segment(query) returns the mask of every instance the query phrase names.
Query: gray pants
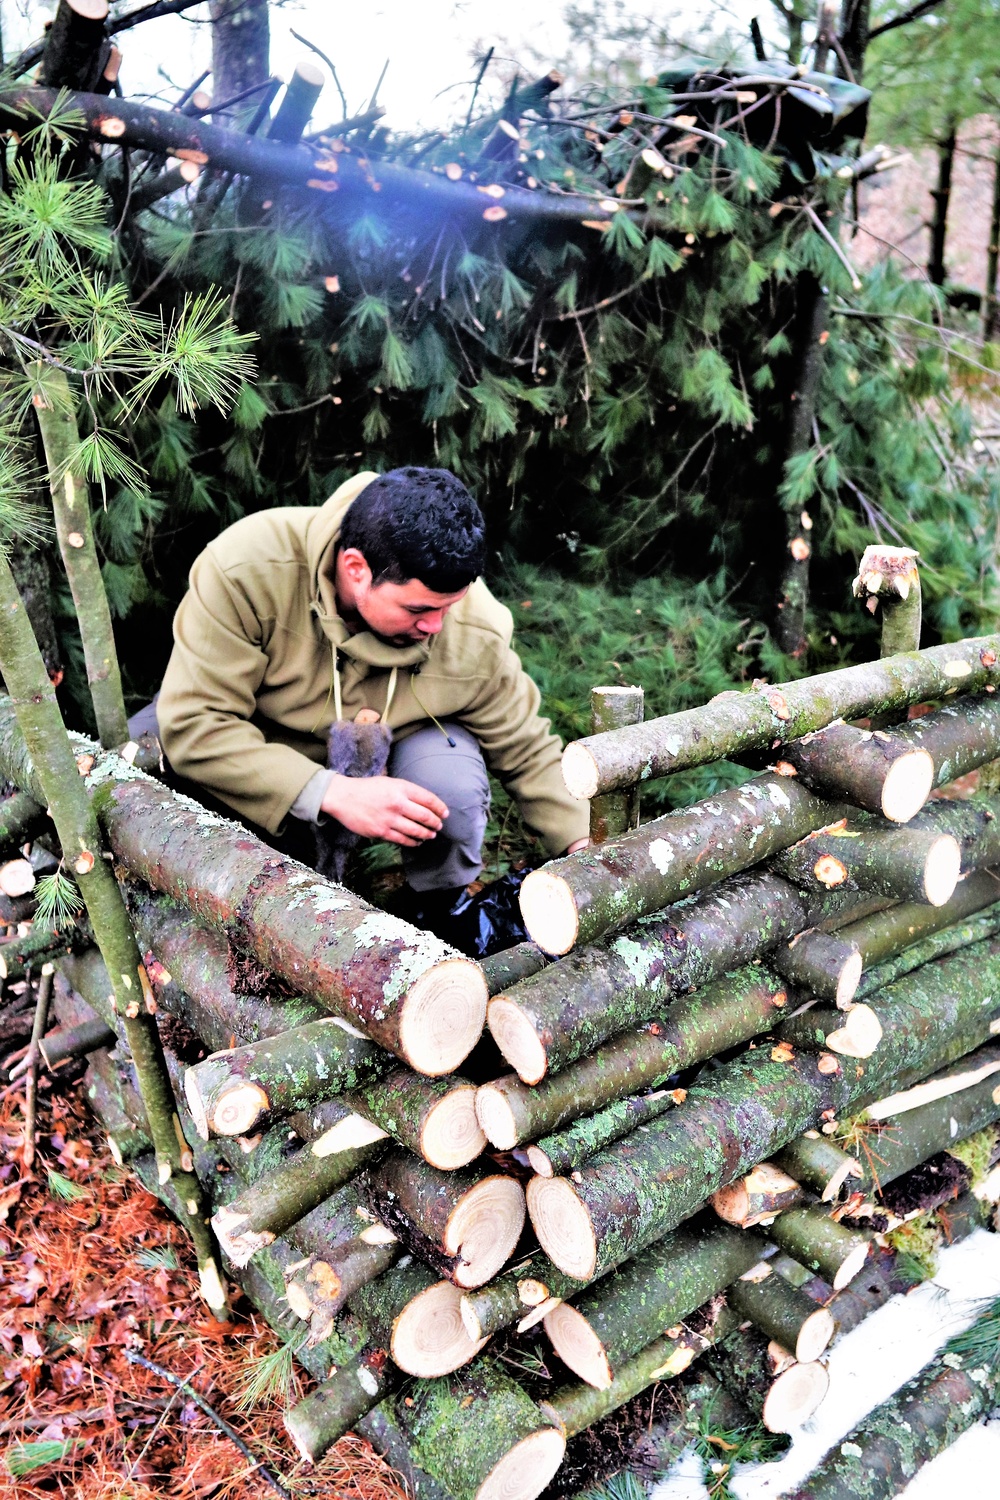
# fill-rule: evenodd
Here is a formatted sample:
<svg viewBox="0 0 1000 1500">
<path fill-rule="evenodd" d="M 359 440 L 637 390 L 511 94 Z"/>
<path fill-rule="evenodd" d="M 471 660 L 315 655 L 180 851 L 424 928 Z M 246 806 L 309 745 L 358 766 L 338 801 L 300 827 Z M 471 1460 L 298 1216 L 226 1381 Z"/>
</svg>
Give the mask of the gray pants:
<svg viewBox="0 0 1000 1500">
<path fill-rule="evenodd" d="M 452 890 L 468 885 L 482 870 L 481 852 L 490 809 L 490 791 L 487 771 L 478 742 L 463 726 L 449 722 L 444 725 L 447 735 L 430 723 L 392 746 L 388 769 L 390 775 L 413 782 L 438 796 L 450 810 L 440 834 L 417 847 L 400 849 L 407 881 L 414 891 Z M 308 864 L 313 840 L 309 824 L 298 824 L 277 837 L 256 829 L 268 842 Z M 155 700 L 129 719 L 130 734 L 134 739 L 143 733 L 159 734 Z M 198 786 L 168 773 L 169 783 L 232 816 L 232 812 Z"/>
</svg>

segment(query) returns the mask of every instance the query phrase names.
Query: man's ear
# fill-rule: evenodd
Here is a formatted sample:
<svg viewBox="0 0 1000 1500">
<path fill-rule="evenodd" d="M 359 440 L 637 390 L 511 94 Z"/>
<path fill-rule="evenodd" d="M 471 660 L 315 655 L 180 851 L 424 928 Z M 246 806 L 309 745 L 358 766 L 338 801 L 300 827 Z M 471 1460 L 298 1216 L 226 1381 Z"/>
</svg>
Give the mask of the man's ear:
<svg viewBox="0 0 1000 1500">
<path fill-rule="evenodd" d="M 367 589 L 372 583 L 372 572 L 362 552 L 356 548 L 346 548 L 341 551 L 338 559 L 351 584 L 356 588 Z"/>
</svg>

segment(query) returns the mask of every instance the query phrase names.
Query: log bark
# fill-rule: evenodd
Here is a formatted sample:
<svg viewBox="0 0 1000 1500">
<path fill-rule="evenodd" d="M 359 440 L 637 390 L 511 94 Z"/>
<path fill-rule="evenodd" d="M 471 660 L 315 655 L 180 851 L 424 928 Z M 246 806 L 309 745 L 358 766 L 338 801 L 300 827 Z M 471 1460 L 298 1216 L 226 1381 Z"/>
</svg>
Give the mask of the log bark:
<svg viewBox="0 0 1000 1500">
<path fill-rule="evenodd" d="M 988 240 L 982 336 L 984 343 L 993 342 L 1000 324 L 1000 282 L 997 277 L 1000 266 L 1000 144 L 998 144 L 994 160 L 992 207 Z"/>
<path fill-rule="evenodd" d="M 756 1166 L 747 1175 L 734 1181 L 714 1194 L 710 1201 L 715 1213 L 727 1224 L 746 1229 L 762 1223 L 770 1223 L 776 1215 L 801 1203 L 806 1196 L 800 1184 L 788 1174 L 765 1160 Z"/>
<path fill-rule="evenodd" d="M 817 797 L 791 778 L 766 775 L 686 810 L 670 813 L 601 846 L 593 846 L 551 862 L 527 875 L 520 892 L 521 914 L 530 937 L 547 953 L 563 956 L 578 944 L 585 944 L 766 859 L 845 815 L 846 808 Z"/>
<path fill-rule="evenodd" d="M 823 363 L 823 352 L 827 337 L 828 299 L 825 290 L 811 271 L 803 271 L 798 278 L 799 308 L 798 365 L 791 400 L 791 419 L 786 441 L 785 461 L 788 465 L 812 446 L 816 399 Z M 777 610 L 777 637 L 781 649 L 793 658 L 801 657 L 807 649 L 806 622 L 809 597 L 809 565 L 812 549 L 812 519 L 800 504 L 783 497 L 781 505 L 784 516 L 785 546 L 782 556 L 781 579 Z"/>
<path fill-rule="evenodd" d="M 24 844 L 28 842 L 48 824 L 48 816 L 45 808 L 26 792 L 15 792 L 0 803 L 0 857 L 8 857 L 13 854 Z"/>
<path fill-rule="evenodd" d="M 544 1177 L 569 1173 L 605 1147 L 631 1133 L 640 1126 L 659 1118 L 683 1099 L 685 1091 L 681 1089 L 662 1089 L 621 1100 L 594 1114 L 582 1117 L 560 1131 L 541 1137 L 538 1142 L 527 1148 L 528 1161 L 535 1172 Z"/>
<path fill-rule="evenodd" d="M 964 921 L 956 923 L 928 936 L 906 948 L 898 956 L 864 971 L 858 990 L 859 997 L 877 993 L 880 989 L 929 962 L 994 935 L 1000 930 L 1000 904 L 995 903 Z M 985 872 L 994 893 L 1000 888 L 1000 883 L 989 872 Z"/>
<path fill-rule="evenodd" d="M 917 564 L 918 554 L 911 549 L 877 544 L 865 549 L 853 587 L 855 596 L 865 601 L 866 606 L 873 614 L 880 606 L 882 613 L 880 655 L 886 658 L 902 653 L 919 651 L 922 619 L 921 585 Z"/>
<path fill-rule="evenodd" d="M 640 799 L 637 787 L 593 798 L 590 809 L 590 834 L 592 845 L 599 846 L 629 830 L 639 826 Z M 644 714 L 644 692 L 640 687 L 594 687 L 591 692 L 591 735 L 642 721 Z"/>
<path fill-rule="evenodd" d="M 390 1056 L 340 1018 L 327 1016 L 249 1045 L 217 1053 L 186 1070 L 184 1082 L 187 1099 L 199 1134 L 206 1140 L 212 1135 L 246 1135 L 285 1115 L 312 1107 L 359 1085 L 365 1079 L 390 1070 Z"/>
<path fill-rule="evenodd" d="M 86 1055 L 101 1048 L 113 1046 L 116 1039 L 115 1034 L 102 1020 L 96 1018 L 71 1027 L 58 1029 L 50 1033 L 40 1041 L 40 1052 L 47 1067 L 51 1070 L 65 1061 Z"/>
<path fill-rule="evenodd" d="M 461 1303 L 461 1315 L 471 1338 L 485 1338 L 532 1315 L 536 1309 L 551 1301 L 569 1298 L 584 1290 L 588 1283 L 565 1275 L 539 1250 L 483 1287 L 464 1292 Z"/>
<path fill-rule="evenodd" d="M 852 1005 L 845 1010 L 818 1005 L 814 1005 L 783 1022 L 777 1030 L 778 1041 L 809 1051 L 820 1052 L 828 1050 L 845 1057 L 865 1059 L 871 1056 L 881 1041 L 882 1027 L 875 1012 L 868 1006 L 862 1003 Z"/>
<path fill-rule="evenodd" d="M 383 1402 L 400 1385 L 401 1375 L 383 1347 L 377 1345 L 366 1350 L 319 1384 L 315 1389 L 285 1412 L 283 1419 L 285 1428 L 302 1459 L 309 1463 L 318 1463 L 332 1446 L 362 1418 Z"/>
<path fill-rule="evenodd" d="M 397 1141 L 432 1166 L 444 1171 L 465 1167 L 481 1154 L 487 1143 L 476 1116 L 476 1086 L 457 1076 L 446 1079 L 426 1079 L 402 1068 L 356 1088 L 345 1100 L 355 1111 L 383 1129 Z"/>
<path fill-rule="evenodd" d="M 928 828 L 917 828 L 917 819 L 900 828 L 873 827 L 861 816 L 844 820 L 844 824 L 813 833 L 775 856 L 772 864 L 778 874 L 805 889 L 851 889 L 887 896 L 896 901 L 921 901 L 939 907 L 953 896 L 960 872 L 961 852 L 955 837 L 936 830 L 936 820 Z"/>
<path fill-rule="evenodd" d="M 210 6 L 212 46 L 212 87 L 215 99 L 221 103 L 267 80 L 269 73 L 269 17 L 267 0 L 211 0 Z"/>
<path fill-rule="evenodd" d="M 862 1168 L 859 1160 L 843 1151 L 828 1138 L 815 1131 L 810 1131 L 791 1142 L 773 1157 L 775 1165 L 796 1179 L 804 1187 L 817 1194 L 823 1202 L 836 1202 L 843 1186 L 854 1187 L 853 1179 L 862 1178 Z"/>
<path fill-rule="evenodd" d="M 628 1360 L 758 1263 L 765 1247 L 764 1239 L 705 1220 L 671 1234 L 569 1302 L 562 1302 L 544 1317 L 544 1330 L 561 1360 L 580 1378 L 599 1389 L 608 1389 Z"/>
<path fill-rule="evenodd" d="M 195 807 L 113 755 L 103 755 L 82 738 L 75 741 L 95 757 L 86 779 L 98 816 L 117 860 L 138 878 L 187 905 L 199 919 L 224 932 L 241 952 L 251 955 L 282 982 L 355 1025 L 420 1071 L 434 1076 L 455 1071 L 481 1033 L 486 999 L 485 984 L 479 967 L 432 936 L 380 911 L 253 838 L 239 825 Z M 25 790 L 34 790 L 32 767 L 12 711 L 0 701 L 0 769 Z"/>
<path fill-rule="evenodd" d="M 110 1153 L 120 1167 L 153 1148 L 147 1129 L 136 1124 L 135 1100 L 130 1098 L 126 1101 L 124 1083 L 116 1066 L 105 1051 L 91 1058 L 84 1079 L 84 1092 L 89 1104 L 102 1123 Z"/>
<path fill-rule="evenodd" d="M 109 8 L 107 0 L 59 0 L 54 17 L 47 31 L 39 76 L 40 82 L 51 88 L 90 89 L 96 87 L 110 50 L 106 40 L 105 24 Z"/>
<path fill-rule="evenodd" d="M 490 997 L 496 995 L 545 968 L 551 961 L 550 957 L 542 952 L 534 943 L 524 942 L 484 958 L 480 962 Z"/>
<path fill-rule="evenodd" d="M 377 1218 L 396 1233 L 406 1246 L 457 1286 L 468 1288 L 482 1285 L 494 1277 L 512 1253 L 523 1228 L 525 1214 L 524 1193 L 519 1183 L 485 1165 L 444 1173 L 403 1151 L 395 1151 L 368 1175 L 368 1189 L 371 1206 Z"/>
<path fill-rule="evenodd" d="M 324 87 L 325 76 L 320 68 L 309 60 L 300 60 L 296 65 L 281 102 L 267 133 L 268 138 L 290 146 L 301 139 Z"/>
<path fill-rule="evenodd" d="M 584 1279 L 603 1274 L 677 1226 L 711 1195 L 817 1123 L 824 1110 L 842 1111 L 862 1106 L 882 1095 L 889 1080 L 896 1086 L 925 1076 L 988 1041 L 993 1009 L 982 1002 L 1000 982 L 1000 943 L 993 939 L 934 963 L 881 993 L 877 1009 L 884 1028 L 883 1043 L 869 1062 L 823 1072 L 812 1055 L 796 1053 L 789 1061 L 777 1061 L 763 1048 L 735 1059 L 692 1088 L 683 1107 L 597 1156 L 571 1178 L 534 1178 L 528 1188 L 529 1211 L 542 1248 L 564 1272 Z"/>
<path fill-rule="evenodd" d="M 863 1267 L 870 1253 L 871 1243 L 868 1237 L 848 1228 L 830 1217 L 829 1209 L 821 1204 L 809 1207 L 795 1208 L 778 1216 L 769 1229 L 770 1237 L 788 1254 L 802 1265 L 818 1273 L 838 1291 L 850 1283 Z"/>
<path fill-rule="evenodd" d="M 926 749 L 906 743 L 887 733 L 862 730 L 838 720 L 831 725 L 782 747 L 780 761 L 784 774 L 795 773 L 810 789 L 828 797 L 839 798 L 898 823 L 906 823 L 923 805 L 934 784 L 934 762 Z"/>
<path fill-rule="evenodd" d="M 402 1248 L 390 1231 L 381 1231 L 374 1244 L 368 1230 L 322 1254 L 308 1257 L 286 1279 L 286 1295 L 289 1307 L 301 1319 L 310 1324 L 308 1343 L 313 1346 L 325 1340 L 333 1330 L 336 1316 L 355 1293 L 389 1269 L 401 1257 Z"/>
<path fill-rule="evenodd" d="M 28 970 L 38 971 L 41 965 L 66 953 L 76 943 L 81 943 L 81 933 L 72 927 L 62 933 L 43 930 L 31 930 L 22 937 L 13 937 L 0 941 L 0 979 L 13 983 L 24 978 Z"/>
<path fill-rule="evenodd" d="M 786 981 L 821 999 L 832 1001 L 837 1008 L 845 1010 L 855 997 L 863 970 L 863 958 L 857 946 L 838 932 L 830 933 L 814 930 L 808 930 L 797 935 L 789 945 L 778 947 L 770 957 L 773 965 Z"/>
<path fill-rule="evenodd" d="M 1000 1381 L 1000 1363 L 956 1351 L 949 1345 L 913 1380 L 909 1381 L 887 1402 L 868 1415 L 794 1493 L 789 1500 L 854 1500 L 863 1495 L 868 1500 L 888 1500 L 904 1491 L 919 1469 L 955 1441 L 957 1437 L 987 1414 L 995 1402 Z M 995 1303 L 981 1317 L 996 1322 Z"/>
<path fill-rule="evenodd" d="M 943 705 L 932 713 L 893 727 L 891 737 L 893 743 L 913 750 L 924 749 L 931 757 L 934 767 L 934 787 L 941 787 L 1000 756 L 1000 706 L 994 694 L 961 698 Z"/>
<path fill-rule="evenodd" d="M 706 1361 L 709 1370 L 770 1432 L 793 1433 L 815 1412 L 825 1396 L 829 1385 L 829 1377 L 824 1366 L 818 1363 L 799 1364 L 789 1352 L 770 1341 L 755 1328 L 736 1330 L 716 1349 L 708 1351 Z"/>
<path fill-rule="evenodd" d="M 535 1084 L 588 1054 L 610 1038 L 655 1018 L 677 993 L 706 984 L 760 956 L 815 923 L 830 903 L 850 904 L 851 896 L 833 893 L 814 904 L 793 886 L 768 872 L 755 872 L 731 879 L 694 903 L 682 904 L 616 938 L 584 948 L 526 980 L 489 1003 L 488 1024 L 497 1045 L 525 1083 Z"/>
<path fill-rule="evenodd" d="M 733 696 L 725 695 L 702 708 L 685 711 L 570 744 L 563 755 L 564 779 L 573 796 L 585 798 L 698 765 L 780 745 L 827 726 L 838 718 L 850 720 L 886 711 L 902 711 L 914 703 L 945 696 L 957 688 L 974 693 L 1000 681 L 1000 636 L 988 636 L 838 670 L 776 687 L 763 685 Z"/>
<path fill-rule="evenodd" d="M 753 1277 L 734 1280 L 727 1293 L 727 1301 L 741 1318 L 750 1320 L 765 1337 L 788 1349 L 799 1363 L 807 1364 L 819 1358 L 832 1340 L 835 1330 L 834 1316 L 825 1308 L 820 1308 L 803 1292 L 793 1287 L 780 1274 L 770 1271 L 759 1279 Z"/>
<path fill-rule="evenodd" d="M 491 1143 L 500 1149 L 511 1149 L 524 1142 L 537 1141 L 547 1151 L 546 1138 L 569 1121 L 580 1121 L 580 1132 L 590 1131 L 594 1145 L 607 1130 L 616 1126 L 622 1115 L 603 1113 L 642 1088 L 653 1090 L 682 1069 L 770 1029 L 788 1003 L 788 990 L 773 971 L 762 965 L 751 965 L 676 1001 L 642 1029 L 617 1037 L 532 1088 L 513 1075 L 480 1087 L 477 1100 L 478 1117 Z"/>
</svg>

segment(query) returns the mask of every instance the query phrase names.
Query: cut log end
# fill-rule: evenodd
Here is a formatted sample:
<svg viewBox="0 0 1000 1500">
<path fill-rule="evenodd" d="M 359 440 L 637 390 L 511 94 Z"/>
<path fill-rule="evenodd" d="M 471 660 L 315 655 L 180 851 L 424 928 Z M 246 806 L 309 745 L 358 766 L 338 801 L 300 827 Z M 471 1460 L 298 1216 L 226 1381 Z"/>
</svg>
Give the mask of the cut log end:
<svg viewBox="0 0 1000 1500">
<path fill-rule="evenodd" d="M 95 21 L 105 21 L 109 12 L 109 5 L 108 0 L 67 0 L 68 8 L 83 19 Z"/>
<path fill-rule="evenodd" d="M 475 1107 L 478 1121 L 488 1141 L 496 1148 L 502 1150 L 512 1150 L 519 1144 L 519 1136 L 514 1113 L 503 1092 L 487 1083 L 477 1090 Z"/>
<path fill-rule="evenodd" d="M 588 1384 L 598 1389 L 606 1389 L 611 1385 L 613 1376 L 604 1346 L 586 1318 L 568 1303 L 560 1302 L 543 1320 L 544 1330 L 557 1354 L 564 1364 Z"/>
<path fill-rule="evenodd" d="M 212 1227 L 221 1248 L 236 1267 L 245 1267 L 257 1251 L 272 1243 L 275 1237 L 271 1231 L 256 1232 L 249 1229 L 247 1214 L 240 1212 L 234 1212 L 226 1207 L 221 1207 L 212 1218 Z"/>
<path fill-rule="evenodd" d="M 956 839 L 950 835 L 943 835 L 933 843 L 928 854 L 923 881 L 925 897 L 929 905 L 937 907 L 945 905 L 953 896 L 961 871 L 961 849 Z"/>
<path fill-rule="evenodd" d="M 847 1009 L 842 1027 L 826 1035 L 826 1043 L 830 1050 L 841 1055 L 861 1059 L 870 1057 L 878 1047 L 883 1035 L 882 1026 L 875 1012 L 867 1004 L 853 1004 Z"/>
<path fill-rule="evenodd" d="M 562 761 L 562 769 L 564 782 L 570 795 L 576 799 L 588 801 L 598 794 L 599 781 L 597 764 L 587 748 L 580 741 L 568 745 L 563 752 Z"/>
<path fill-rule="evenodd" d="M 851 1004 L 861 979 L 863 968 L 863 954 L 856 948 L 845 960 L 836 982 L 835 1003 L 838 1008 L 846 1010 Z"/>
<path fill-rule="evenodd" d="M 422 1155 L 427 1162 L 442 1170 L 454 1170 L 472 1162 L 486 1147 L 487 1139 L 478 1121 L 476 1110 L 476 1087 L 470 1084 L 453 1090 L 430 1110 L 423 1124 L 420 1143 Z"/>
<path fill-rule="evenodd" d="M 459 1259 L 454 1274 L 455 1285 L 468 1289 L 483 1285 L 499 1272 L 513 1252 L 523 1228 L 525 1217 L 525 1196 L 521 1185 L 510 1177 L 498 1175 L 484 1178 L 463 1195 L 450 1216 L 443 1239 L 445 1252 Z"/>
<path fill-rule="evenodd" d="M 804 1424 L 819 1407 L 826 1395 L 829 1385 L 829 1376 L 824 1365 L 814 1362 L 793 1364 L 774 1381 L 765 1400 L 762 1415 L 763 1424 L 770 1432 L 791 1434 Z"/>
<path fill-rule="evenodd" d="M 467 1296 L 463 1295 L 459 1303 L 460 1314 L 465 1330 L 467 1338 L 474 1343 L 478 1343 L 481 1339 L 485 1344 L 481 1321 L 474 1305 Z"/>
<path fill-rule="evenodd" d="M 932 789 L 935 773 L 933 759 L 925 749 L 914 749 L 896 759 L 887 772 L 881 791 L 881 812 L 888 820 L 905 824 L 923 807 Z"/>
<path fill-rule="evenodd" d="M 527 1148 L 527 1153 L 529 1164 L 537 1175 L 547 1178 L 554 1177 L 554 1171 L 551 1161 L 545 1152 L 538 1145 L 532 1145 Z"/>
<path fill-rule="evenodd" d="M 201 1139 L 207 1141 L 210 1137 L 209 1121 L 202 1097 L 193 1070 L 189 1068 L 184 1073 L 184 1089 L 190 1112 L 198 1134 Z"/>
<path fill-rule="evenodd" d="M 804 1320 L 799 1331 L 794 1352 L 797 1360 L 804 1365 L 817 1360 L 830 1344 L 836 1329 L 836 1325 L 833 1313 L 827 1307 L 821 1307 Z"/>
<path fill-rule="evenodd" d="M 569 1179 L 562 1177 L 534 1177 L 527 1186 L 527 1202 L 533 1228 L 543 1249 L 556 1266 L 566 1274 L 581 1280 L 589 1280 L 595 1272 L 597 1252 L 595 1231 L 588 1211 Z"/>
<path fill-rule="evenodd" d="M 209 1128 L 212 1134 L 229 1137 L 252 1134 L 262 1115 L 270 1109 L 270 1100 L 264 1088 L 256 1083 L 245 1081 L 227 1090 L 217 1101 L 209 1121 Z"/>
<path fill-rule="evenodd" d="M 470 1333 L 463 1314 L 461 1290 L 449 1282 L 443 1281 L 431 1286 L 411 1300 L 396 1319 L 392 1332 L 390 1352 L 395 1363 L 406 1373 L 421 1378 L 435 1378 L 449 1374 L 471 1361 L 485 1346 L 487 1339 Z"/>
<path fill-rule="evenodd" d="M 844 1260 L 834 1276 L 833 1285 L 835 1291 L 839 1291 L 848 1286 L 863 1268 L 868 1259 L 871 1246 L 865 1242 L 857 1246 Z"/>
<path fill-rule="evenodd" d="M 487 1016 L 489 1029 L 502 1054 L 526 1084 L 538 1084 L 547 1072 L 547 1057 L 534 1025 L 516 1003 L 505 996 L 498 996 L 490 1001 Z M 481 1123 L 486 1127 L 480 1114 Z"/>
<path fill-rule="evenodd" d="M 562 956 L 568 953 L 576 943 L 579 929 L 579 918 L 576 904 L 570 887 L 562 877 L 549 871 L 543 867 L 530 873 L 523 882 L 519 896 L 521 915 L 529 936 L 544 952 L 553 956 Z"/>
<path fill-rule="evenodd" d="M 34 869 L 27 859 L 17 858 L 0 866 L 0 892 L 11 898 L 25 895 L 34 889 L 36 882 Z"/>
<path fill-rule="evenodd" d="M 326 84 L 326 75 L 320 67 L 308 59 L 300 59 L 295 63 L 294 75 L 312 88 L 320 89 Z"/>
<path fill-rule="evenodd" d="M 475 1500 L 534 1500 L 545 1490 L 561 1464 L 566 1445 L 565 1437 L 555 1427 L 544 1427 L 530 1434 L 509 1450 L 489 1474 L 476 1492 Z"/>
<path fill-rule="evenodd" d="M 436 964 L 416 981 L 407 994 L 402 1006 L 399 1035 L 402 1055 L 417 1072 L 434 1077 L 455 1072 L 481 1037 L 486 1014 L 487 992 L 485 979 L 480 968 L 473 960 L 457 957 Z"/>
</svg>

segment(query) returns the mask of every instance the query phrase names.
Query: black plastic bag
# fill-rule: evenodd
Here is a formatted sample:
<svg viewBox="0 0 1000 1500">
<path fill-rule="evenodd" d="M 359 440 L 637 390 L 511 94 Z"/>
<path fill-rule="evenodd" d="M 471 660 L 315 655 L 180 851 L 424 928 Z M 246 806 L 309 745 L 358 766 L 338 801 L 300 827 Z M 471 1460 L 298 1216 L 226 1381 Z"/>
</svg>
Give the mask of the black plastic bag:
<svg viewBox="0 0 1000 1500">
<path fill-rule="evenodd" d="M 438 930 L 438 935 L 471 957 L 483 958 L 527 940 L 527 933 L 522 921 L 518 899 L 519 891 L 529 869 L 512 870 L 473 894 L 464 893 L 452 908 Z"/>
</svg>

